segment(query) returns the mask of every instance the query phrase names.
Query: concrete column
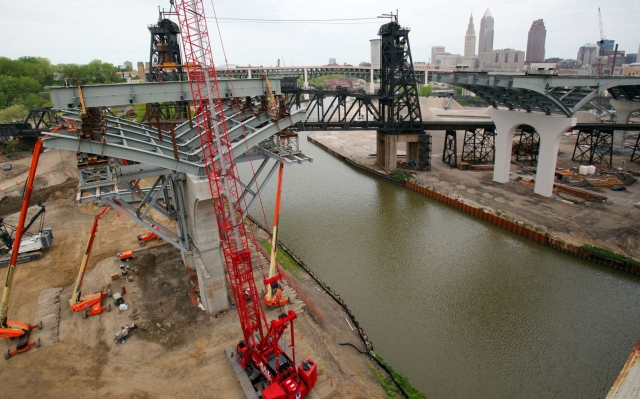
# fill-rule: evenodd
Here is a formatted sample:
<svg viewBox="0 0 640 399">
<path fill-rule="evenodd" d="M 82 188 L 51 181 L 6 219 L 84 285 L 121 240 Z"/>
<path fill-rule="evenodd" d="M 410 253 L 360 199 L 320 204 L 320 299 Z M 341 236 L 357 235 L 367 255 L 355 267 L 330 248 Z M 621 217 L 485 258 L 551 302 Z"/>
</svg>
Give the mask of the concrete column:
<svg viewBox="0 0 640 399">
<path fill-rule="evenodd" d="M 629 123 L 630 115 L 635 111 L 640 111 L 640 102 L 624 100 L 615 100 L 613 99 L 609 102 L 616 111 L 616 122 L 624 124 Z M 619 150 L 624 148 L 625 139 L 626 131 L 614 131 L 613 140 L 613 146 L 614 150 Z"/>
<path fill-rule="evenodd" d="M 248 79 L 252 79 L 252 70 L 250 69 L 248 69 Z"/>
<path fill-rule="evenodd" d="M 145 71 L 144 64 L 143 62 L 138 62 L 137 65 L 138 76 L 139 78 L 142 82 L 146 82 L 146 75 Z"/>
<path fill-rule="evenodd" d="M 389 135 L 379 131 L 377 133 L 377 146 L 376 150 L 377 158 L 377 164 L 387 172 L 393 172 L 397 167 L 397 148 L 398 136 L 394 135 Z"/>
<path fill-rule="evenodd" d="M 208 181 L 188 174 L 185 184 L 185 204 L 188 210 L 187 230 L 196 248 L 192 253 L 182 255 L 186 265 L 196 269 L 200 291 L 201 303 L 209 313 L 217 313 L 229 307 L 228 299 L 225 281 L 225 272 L 219 237 L 218 228 L 210 192 Z"/>
<path fill-rule="evenodd" d="M 521 125 L 528 125 L 533 127 L 540 136 L 540 146 L 537 167 L 535 193 L 549 198 L 552 194 L 559 143 L 563 134 L 568 128 L 576 125 L 578 119 L 559 116 L 550 116 L 546 115 L 494 109 L 490 109 L 489 113 L 496 126 L 495 151 L 494 181 L 504 183 L 509 181 L 509 174 L 514 130 Z"/>
<path fill-rule="evenodd" d="M 374 68 L 372 66 L 370 69 L 370 78 L 366 86 L 366 92 L 369 94 L 375 94 L 374 72 Z"/>
<path fill-rule="evenodd" d="M 303 68 L 304 76 L 304 80 L 303 89 L 307 89 L 309 88 L 308 77 L 308 73 L 307 68 Z"/>
</svg>

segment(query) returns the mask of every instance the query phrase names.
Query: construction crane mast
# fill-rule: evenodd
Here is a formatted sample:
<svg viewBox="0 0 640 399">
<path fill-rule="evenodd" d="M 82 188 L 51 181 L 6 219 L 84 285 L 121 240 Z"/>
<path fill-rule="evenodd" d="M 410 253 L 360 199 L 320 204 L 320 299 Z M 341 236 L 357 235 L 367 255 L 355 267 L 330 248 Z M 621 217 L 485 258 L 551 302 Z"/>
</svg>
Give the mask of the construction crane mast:
<svg viewBox="0 0 640 399">
<path fill-rule="evenodd" d="M 601 12 L 600 8 L 598 8 L 599 31 L 600 33 L 600 41 L 598 42 L 599 46 L 599 56 L 604 56 L 604 43 L 605 37 L 603 31 L 602 19 Z"/>
<path fill-rule="evenodd" d="M 220 95 L 202 0 L 178 0 L 174 2 L 182 39 L 193 102 L 196 112 L 195 119 L 202 149 L 203 161 L 207 175 L 219 232 L 221 247 L 244 338 L 237 346 L 237 359 L 242 368 L 258 371 L 264 378 L 266 386 L 262 391 L 262 397 L 266 399 L 285 398 L 289 399 L 306 397 L 314 386 L 317 379 L 316 363 L 310 358 L 296 366 L 293 321 L 297 316 L 292 310 L 267 323 L 265 315 L 254 280 L 249 243 L 242 216 L 243 210 L 237 185 L 237 170 Z M 288 327 L 290 329 L 291 343 L 291 356 L 280 346 L 279 341 Z"/>
</svg>

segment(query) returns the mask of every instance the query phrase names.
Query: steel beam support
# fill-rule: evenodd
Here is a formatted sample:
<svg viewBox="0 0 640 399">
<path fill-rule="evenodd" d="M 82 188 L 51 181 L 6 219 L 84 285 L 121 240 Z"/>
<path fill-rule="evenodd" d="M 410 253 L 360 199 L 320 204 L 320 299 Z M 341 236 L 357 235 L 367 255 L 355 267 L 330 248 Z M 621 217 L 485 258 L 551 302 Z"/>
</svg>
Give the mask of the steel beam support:
<svg viewBox="0 0 640 399">
<path fill-rule="evenodd" d="M 445 136 L 444 147 L 442 157 L 442 161 L 448 165 L 453 168 L 457 167 L 458 163 L 457 152 L 457 132 L 452 130 L 446 130 Z"/>
<path fill-rule="evenodd" d="M 189 252 L 189 249 L 184 246 L 178 236 L 159 223 L 148 217 L 144 220 L 137 217 L 134 207 L 125 202 L 120 202 L 110 197 L 105 198 L 105 203 L 120 211 L 144 228 L 150 230 L 152 230 L 170 244 L 182 251 Z M 154 229 L 154 226 L 158 226 L 159 229 Z"/>
<path fill-rule="evenodd" d="M 520 134 L 520 138 L 516 153 L 516 161 L 521 162 L 526 162 L 530 164 L 530 166 L 535 166 L 537 162 L 540 146 L 540 137 L 535 129 L 529 126 L 522 126 Z"/>
<path fill-rule="evenodd" d="M 79 140 L 74 133 L 51 133 L 45 139 L 45 147 L 56 148 L 101 155 L 135 161 L 142 163 L 155 165 L 161 168 L 202 176 L 206 175 L 202 162 L 200 152 L 180 152 L 180 159 L 175 160 L 173 149 L 169 142 L 157 140 L 150 134 L 137 139 L 130 139 L 108 133 L 106 143 L 93 141 Z M 265 140 L 281 131 L 285 128 L 301 121 L 304 116 L 304 109 L 293 113 L 288 117 L 275 123 L 269 122 L 266 126 L 251 132 L 246 132 L 246 136 L 232 144 L 234 156 L 238 157 Z"/>
<path fill-rule="evenodd" d="M 83 86 L 82 90 L 85 103 L 85 107 L 108 107 L 121 105 L 168 102 L 177 101 L 186 101 L 192 99 L 190 84 L 186 81 L 181 82 L 165 82 L 129 83 L 102 85 L 89 85 Z M 264 95 L 266 90 L 263 79 L 245 79 L 233 81 L 233 91 L 230 80 L 219 80 L 220 95 L 224 98 L 254 96 Z M 80 107 L 80 102 L 77 87 L 54 86 L 49 88 L 54 108 L 59 109 L 76 109 Z M 277 95 L 281 94 L 281 82 L 277 79 L 270 79 L 271 88 Z"/>
<path fill-rule="evenodd" d="M 640 160 L 640 134 L 638 134 L 634 148 L 631 158 L 631 162 L 639 162 Z"/>
</svg>

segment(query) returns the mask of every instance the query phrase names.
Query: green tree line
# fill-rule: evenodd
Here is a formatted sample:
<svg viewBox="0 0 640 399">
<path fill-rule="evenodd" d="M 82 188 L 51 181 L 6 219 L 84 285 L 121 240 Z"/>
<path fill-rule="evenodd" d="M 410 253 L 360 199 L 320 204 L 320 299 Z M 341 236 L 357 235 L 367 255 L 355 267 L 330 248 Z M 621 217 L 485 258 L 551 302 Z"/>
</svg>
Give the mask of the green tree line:
<svg viewBox="0 0 640 399">
<path fill-rule="evenodd" d="M 30 109 L 45 106 L 50 106 L 49 96 L 45 88 L 47 86 L 64 85 L 66 79 L 68 84 L 73 85 L 80 81 L 84 84 L 104 84 L 121 82 L 121 76 L 117 67 L 99 60 L 94 60 L 85 65 L 71 64 L 52 64 L 48 59 L 40 57 L 21 57 L 16 60 L 12 60 L 6 57 L 0 57 L 0 123 L 7 123 L 23 121 Z"/>
</svg>

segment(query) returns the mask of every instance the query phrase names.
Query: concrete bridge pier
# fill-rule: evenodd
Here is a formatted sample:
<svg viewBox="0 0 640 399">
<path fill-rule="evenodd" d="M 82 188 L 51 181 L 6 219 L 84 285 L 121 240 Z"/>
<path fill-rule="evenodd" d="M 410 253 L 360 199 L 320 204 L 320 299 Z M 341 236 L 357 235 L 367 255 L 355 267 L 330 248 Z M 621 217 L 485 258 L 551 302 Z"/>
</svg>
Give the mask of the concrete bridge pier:
<svg viewBox="0 0 640 399">
<path fill-rule="evenodd" d="M 425 134 L 420 134 L 416 133 L 395 135 L 385 133 L 378 130 L 377 135 L 376 146 L 377 164 L 381 167 L 388 173 L 395 171 L 397 168 L 397 151 L 398 143 L 402 142 L 406 143 L 406 161 L 415 160 L 418 170 L 430 170 L 431 135 Z"/>
<path fill-rule="evenodd" d="M 496 125 L 494 181 L 502 183 L 510 182 L 509 175 L 514 131 L 521 125 L 528 125 L 533 127 L 540 136 L 540 144 L 534 193 L 548 197 L 552 195 L 559 144 L 563 134 L 569 128 L 576 125 L 578 119 L 565 117 L 494 109 L 490 109 L 489 114 Z"/>
<path fill-rule="evenodd" d="M 207 312 L 214 314 L 229 308 L 229 304 L 225 280 L 224 260 L 222 256 L 218 229 L 208 181 L 193 175 L 187 175 L 184 189 L 185 197 L 185 204 L 188 211 L 187 220 L 187 228 L 197 250 L 182 254 L 184 264 L 196 270 L 200 292 L 201 302 Z"/>
<path fill-rule="evenodd" d="M 366 90 L 367 94 L 375 94 L 374 74 L 374 70 L 372 66 L 370 69 L 370 76 L 369 80 L 366 85 Z"/>
<path fill-rule="evenodd" d="M 640 102 L 635 101 L 623 100 L 615 100 L 613 99 L 609 102 L 616 111 L 616 122 L 622 124 L 629 123 L 630 117 L 632 113 L 636 111 L 640 111 Z M 616 151 L 624 148 L 625 139 L 626 131 L 615 131 L 613 137 L 613 147 Z"/>
</svg>

